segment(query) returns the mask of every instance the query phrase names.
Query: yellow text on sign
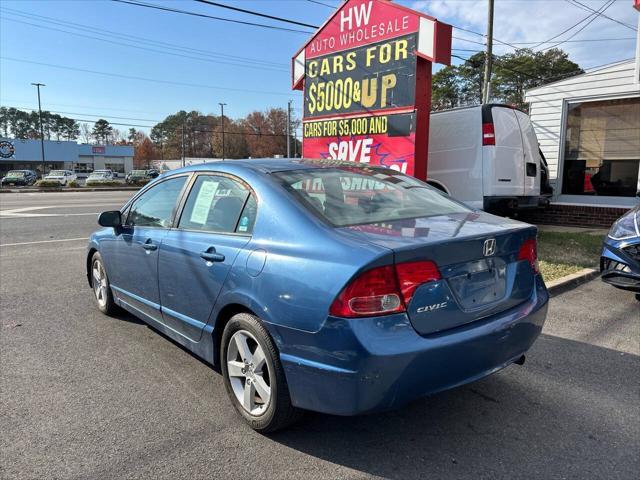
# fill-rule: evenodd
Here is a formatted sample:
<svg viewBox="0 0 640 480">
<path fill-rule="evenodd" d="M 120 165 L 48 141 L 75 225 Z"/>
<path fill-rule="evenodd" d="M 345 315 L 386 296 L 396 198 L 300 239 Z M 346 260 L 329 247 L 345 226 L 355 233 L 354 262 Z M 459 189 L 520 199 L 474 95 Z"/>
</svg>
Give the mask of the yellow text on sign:
<svg viewBox="0 0 640 480">
<path fill-rule="evenodd" d="M 308 88 L 308 109 L 310 114 L 336 111 L 349 109 L 354 104 L 360 104 L 364 109 L 377 108 L 384 108 L 388 106 L 389 91 L 397 85 L 397 77 L 395 73 L 388 73 L 379 77 L 356 80 L 350 78 L 333 80 L 325 82 L 312 83 Z"/>
<path fill-rule="evenodd" d="M 319 59 L 310 60 L 307 65 L 307 77 L 311 79 L 319 77 L 324 78 L 328 76 L 352 71 L 356 69 L 359 63 L 356 50 L 351 52 L 339 53 Z M 408 39 L 400 39 L 379 45 L 374 45 L 367 48 L 364 52 L 364 67 L 369 68 L 374 64 L 384 65 L 392 61 L 398 61 L 407 59 L 409 54 L 408 49 Z"/>
</svg>

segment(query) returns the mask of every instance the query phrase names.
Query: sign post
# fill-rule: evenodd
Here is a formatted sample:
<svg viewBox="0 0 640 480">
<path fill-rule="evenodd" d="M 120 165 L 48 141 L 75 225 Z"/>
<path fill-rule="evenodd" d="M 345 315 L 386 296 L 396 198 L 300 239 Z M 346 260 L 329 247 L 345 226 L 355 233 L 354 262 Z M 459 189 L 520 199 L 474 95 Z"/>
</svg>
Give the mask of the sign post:
<svg viewBox="0 0 640 480">
<path fill-rule="evenodd" d="M 424 14 L 385 0 L 346 0 L 292 59 L 292 88 L 304 90 L 303 139 L 303 157 L 347 160 L 386 166 L 421 179 L 426 179 L 427 171 L 432 62 L 449 64 L 451 59 L 451 26 L 440 22 Z"/>
</svg>

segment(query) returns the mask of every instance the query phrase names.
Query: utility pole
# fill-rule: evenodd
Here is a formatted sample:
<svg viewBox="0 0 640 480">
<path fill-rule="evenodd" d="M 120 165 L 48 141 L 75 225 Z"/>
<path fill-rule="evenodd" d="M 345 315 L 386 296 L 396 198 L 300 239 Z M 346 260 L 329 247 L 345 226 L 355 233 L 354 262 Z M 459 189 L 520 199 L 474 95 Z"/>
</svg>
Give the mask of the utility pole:
<svg viewBox="0 0 640 480">
<path fill-rule="evenodd" d="M 488 0 L 488 14 L 487 37 L 487 42 L 483 88 L 482 93 L 482 103 L 485 104 L 489 102 L 490 98 L 490 83 L 492 68 L 492 56 L 493 34 L 494 1 L 495 0 Z"/>
<path fill-rule="evenodd" d="M 291 158 L 291 144 L 290 146 L 291 134 L 290 132 L 291 128 L 291 108 L 292 100 L 288 100 L 287 111 L 287 120 L 286 131 L 287 139 L 286 137 L 287 144 L 286 142 L 287 148 L 287 158 Z"/>
<path fill-rule="evenodd" d="M 221 124 L 222 144 L 222 159 L 224 162 L 225 158 L 225 142 L 224 121 L 224 106 L 228 104 L 220 102 L 219 104 L 221 108 Z"/>
<path fill-rule="evenodd" d="M 40 83 L 32 83 L 30 84 L 37 87 L 37 92 L 39 112 L 39 118 L 41 141 L 41 155 L 42 171 L 42 175 L 44 178 L 45 170 L 45 162 L 44 139 L 44 134 L 42 118 L 41 102 L 40 91 L 40 87 L 47 85 Z"/>
<path fill-rule="evenodd" d="M 181 135 L 182 141 L 182 167 L 185 167 L 185 132 L 184 128 L 185 126 L 185 122 L 183 118 L 182 127 L 182 131 Z"/>
</svg>

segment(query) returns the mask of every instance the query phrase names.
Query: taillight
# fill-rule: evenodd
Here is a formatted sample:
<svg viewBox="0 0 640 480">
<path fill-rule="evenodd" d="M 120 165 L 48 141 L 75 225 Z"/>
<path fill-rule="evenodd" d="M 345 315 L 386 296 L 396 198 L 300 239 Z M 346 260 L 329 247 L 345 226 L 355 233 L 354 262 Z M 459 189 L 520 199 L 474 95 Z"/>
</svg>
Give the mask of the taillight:
<svg viewBox="0 0 640 480">
<path fill-rule="evenodd" d="M 407 262 L 398 264 L 374 268 L 359 275 L 346 286 L 334 301 L 330 308 L 330 314 L 334 316 L 350 318 L 366 316 L 374 316 L 405 311 L 417 287 L 422 284 L 440 278 L 437 266 L 432 262 Z"/>
<path fill-rule="evenodd" d="M 495 134 L 494 127 L 493 123 L 482 123 L 482 145 L 484 146 L 491 145 L 495 145 Z"/>
<path fill-rule="evenodd" d="M 536 239 L 527 239 L 520 247 L 517 259 L 520 260 L 527 260 L 535 273 L 539 272 L 538 264 L 537 251 L 537 244 Z"/>
<path fill-rule="evenodd" d="M 396 265 L 396 271 L 399 285 L 405 305 L 408 305 L 417 287 L 427 282 L 437 280 L 441 278 L 436 264 L 430 261 L 420 261 L 416 262 L 410 262 L 400 263 Z"/>
</svg>

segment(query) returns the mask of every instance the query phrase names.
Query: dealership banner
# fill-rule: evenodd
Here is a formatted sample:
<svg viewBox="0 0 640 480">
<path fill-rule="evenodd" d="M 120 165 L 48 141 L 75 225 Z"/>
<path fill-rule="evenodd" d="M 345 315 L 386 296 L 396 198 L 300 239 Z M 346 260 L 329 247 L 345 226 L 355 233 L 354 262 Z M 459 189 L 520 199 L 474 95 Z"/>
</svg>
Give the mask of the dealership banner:
<svg viewBox="0 0 640 480">
<path fill-rule="evenodd" d="M 312 117 L 408 107 L 413 108 L 415 100 L 416 48 L 416 34 L 410 35 L 354 49 L 306 60 L 306 78 L 304 102 L 304 118 Z"/>
<path fill-rule="evenodd" d="M 415 145 L 415 114 L 411 113 L 360 117 L 342 118 L 305 122 L 303 126 L 303 140 L 305 157 L 342 160 L 358 162 L 384 166 L 412 175 Z"/>
<path fill-rule="evenodd" d="M 303 157 L 308 158 L 320 158 L 346 160 L 385 166 L 422 178 L 426 177 L 428 134 L 431 91 L 431 61 L 450 64 L 451 52 L 451 26 L 444 24 L 429 16 L 387 0 L 346 0 L 292 59 L 292 87 L 304 90 L 303 127 Z"/>
</svg>

